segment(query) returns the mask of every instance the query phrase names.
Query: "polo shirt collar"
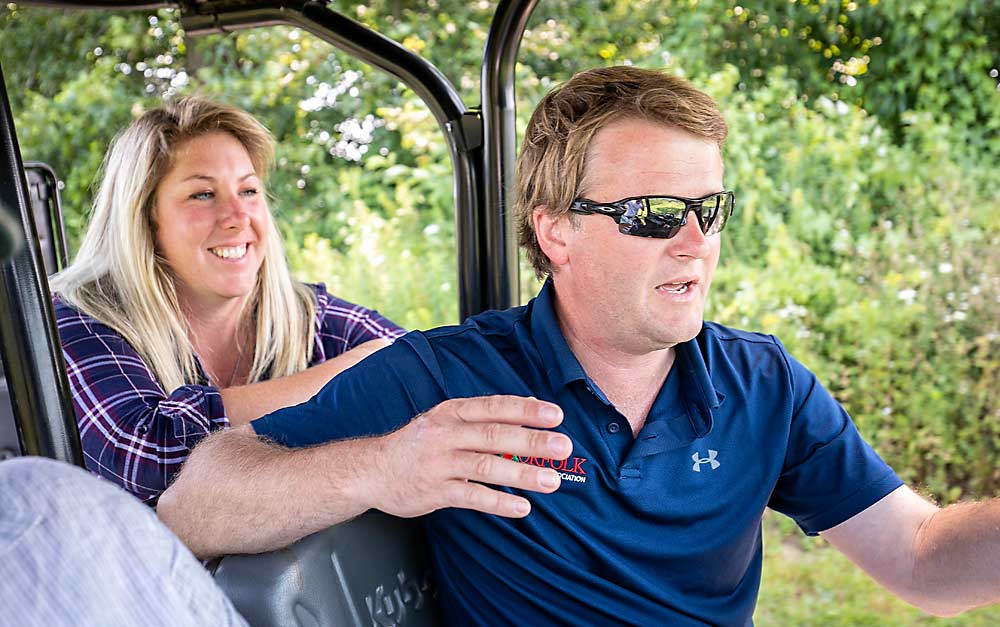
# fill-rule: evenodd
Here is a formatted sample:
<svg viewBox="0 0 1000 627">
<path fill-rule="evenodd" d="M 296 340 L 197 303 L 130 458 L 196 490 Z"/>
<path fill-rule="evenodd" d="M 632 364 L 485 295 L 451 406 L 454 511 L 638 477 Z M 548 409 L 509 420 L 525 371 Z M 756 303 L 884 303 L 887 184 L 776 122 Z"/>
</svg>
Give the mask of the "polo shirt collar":
<svg viewBox="0 0 1000 627">
<path fill-rule="evenodd" d="M 537 297 L 531 302 L 530 321 L 532 337 L 539 350 L 541 360 L 547 375 L 554 386 L 563 387 L 574 381 L 587 379 L 585 372 L 563 336 L 555 311 L 555 290 L 552 279 L 548 278 L 545 282 Z"/>
<path fill-rule="evenodd" d="M 552 279 L 548 278 L 538 295 L 532 302 L 530 312 L 530 325 L 533 339 L 540 352 L 540 359 L 553 386 L 563 387 L 576 380 L 589 380 L 578 360 L 569 347 L 559 325 L 555 310 L 555 290 Z M 711 420 L 711 410 L 719 407 L 724 399 L 723 395 L 716 391 L 699 346 L 698 337 L 690 341 L 677 345 L 674 368 L 678 368 L 682 378 L 680 383 L 688 400 L 698 407 L 710 430 Z"/>
</svg>

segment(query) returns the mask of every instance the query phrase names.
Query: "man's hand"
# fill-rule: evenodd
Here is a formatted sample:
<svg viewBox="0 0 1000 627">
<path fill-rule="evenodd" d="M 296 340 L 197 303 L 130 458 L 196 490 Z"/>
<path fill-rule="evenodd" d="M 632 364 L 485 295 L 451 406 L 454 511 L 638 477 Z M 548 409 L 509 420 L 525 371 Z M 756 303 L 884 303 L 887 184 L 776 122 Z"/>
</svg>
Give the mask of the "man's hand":
<svg viewBox="0 0 1000 627">
<path fill-rule="evenodd" d="M 448 400 L 419 416 L 398 431 L 382 437 L 372 465 L 364 497 L 371 507 L 400 517 L 414 517 L 447 507 L 465 508 L 508 517 L 524 517 L 531 511 L 528 499 L 490 488 L 488 484 L 546 493 L 554 492 L 561 485 L 557 471 L 501 458 L 500 454 L 563 460 L 572 453 L 572 443 L 566 435 L 540 430 L 554 428 L 562 422 L 562 411 L 557 405 L 532 398 L 513 396 L 491 396 Z"/>
<path fill-rule="evenodd" d="M 261 441 L 250 426 L 236 427 L 209 435 L 197 446 L 172 485 L 159 499 L 158 515 L 198 557 L 269 551 L 375 508 L 394 515 L 412 517 L 446 507 L 461 507 L 512 517 L 526 516 L 531 506 L 526 499 L 482 485 L 489 484 L 552 493 L 561 483 L 557 471 L 500 458 L 497 453 L 565 460 L 573 447 L 567 435 L 541 430 L 557 426 L 563 420 L 560 407 L 528 397 L 496 396 L 445 401 L 389 435 L 340 441 L 299 449 L 288 449 Z"/>
</svg>

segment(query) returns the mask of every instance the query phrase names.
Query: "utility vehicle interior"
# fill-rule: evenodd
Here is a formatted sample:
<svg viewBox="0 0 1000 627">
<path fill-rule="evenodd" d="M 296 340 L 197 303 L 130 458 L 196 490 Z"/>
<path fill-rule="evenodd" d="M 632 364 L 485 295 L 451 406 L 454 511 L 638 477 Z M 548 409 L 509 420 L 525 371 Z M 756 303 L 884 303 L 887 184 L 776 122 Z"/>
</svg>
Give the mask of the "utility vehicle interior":
<svg viewBox="0 0 1000 627">
<path fill-rule="evenodd" d="M 284 24 L 303 28 L 345 52 L 397 78 L 421 97 L 439 124 L 452 158 L 460 319 L 491 308 L 505 308 L 518 303 L 517 255 L 511 220 L 506 209 L 515 156 L 514 67 L 520 39 L 537 0 L 502 0 L 498 2 L 483 54 L 479 105 L 467 106 L 444 75 L 418 54 L 318 2 L 194 0 L 183 2 L 22 2 L 52 8 L 138 10 L 173 7 L 179 10 L 186 36 Z M 83 459 L 61 352 L 58 345 L 46 276 L 67 263 L 56 174 L 44 165 L 24 161 L 18 147 L 7 90 L 18 90 L 18 85 L 5 85 L 0 69 L 0 215 L 10 235 L 0 239 L 0 248 L 10 256 L 0 266 L 0 347 L 5 375 L 0 387 L 0 460 L 19 455 L 44 456 L 83 466 Z M 440 619 L 419 525 L 375 512 L 304 539 L 281 551 L 255 556 L 228 556 L 214 566 L 215 577 L 251 625 L 435 625 Z"/>
</svg>

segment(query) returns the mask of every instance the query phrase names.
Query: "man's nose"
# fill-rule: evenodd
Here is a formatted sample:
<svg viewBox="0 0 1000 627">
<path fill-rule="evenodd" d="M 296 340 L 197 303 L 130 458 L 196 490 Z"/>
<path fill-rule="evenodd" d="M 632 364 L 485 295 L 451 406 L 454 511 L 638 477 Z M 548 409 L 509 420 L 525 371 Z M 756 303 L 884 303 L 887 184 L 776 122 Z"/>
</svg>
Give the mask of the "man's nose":
<svg viewBox="0 0 1000 627">
<path fill-rule="evenodd" d="M 703 258 L 707 256 L 710 250 L 710 245 L 708 239 L 702 230 L 696 211 L 692 207 L 685 215 L 685 223 L 674 237 L 668 240 L 670 254 L 676 257 Z"/>
</svg>

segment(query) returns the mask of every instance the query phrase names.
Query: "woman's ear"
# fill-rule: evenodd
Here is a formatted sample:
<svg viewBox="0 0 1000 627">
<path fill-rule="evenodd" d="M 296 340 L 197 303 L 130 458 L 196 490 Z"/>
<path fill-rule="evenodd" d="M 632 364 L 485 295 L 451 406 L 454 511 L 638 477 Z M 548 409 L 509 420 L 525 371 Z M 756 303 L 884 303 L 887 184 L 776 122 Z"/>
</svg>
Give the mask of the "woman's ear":
<svg viewBox="0 0 1000 627">
<path fill-rule="evenodd" d="M 544 204 L 534 208 L 532 215 L 533 228 L 540 247 L 555 269 L 567 263 L 569 259 L 569 239 L 573 230 L 569 214 L 553 215 Z"/>
</svg>

